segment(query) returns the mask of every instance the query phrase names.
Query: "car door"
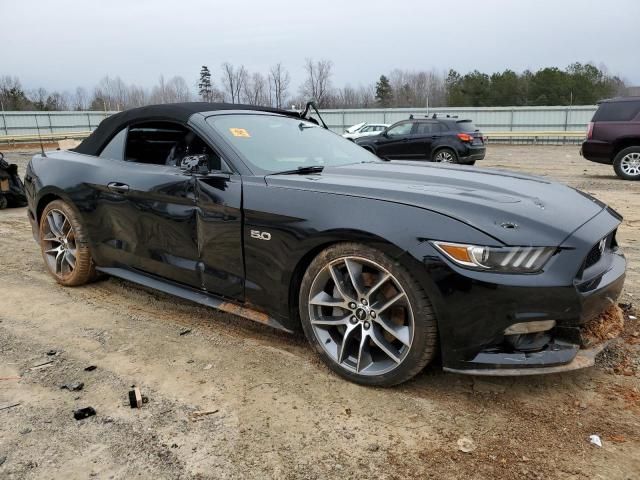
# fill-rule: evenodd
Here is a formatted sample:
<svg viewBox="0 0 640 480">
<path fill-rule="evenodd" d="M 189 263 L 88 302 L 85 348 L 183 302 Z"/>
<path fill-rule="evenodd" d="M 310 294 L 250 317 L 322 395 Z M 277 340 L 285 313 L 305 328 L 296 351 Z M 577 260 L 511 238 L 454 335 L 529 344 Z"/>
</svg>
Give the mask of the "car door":
<svg viewBox="0 0 640 480">
<path fill-rule="evenodd" d="M 112 265 L 131 268 L 192 286 L 200 287 L 202 283 L 198 265 L 197 222 L 195 182 L 193 177 L 176 166 L 165 166 L 166 156 L 159 153 L 168 151 L 182 132 L 177 126 L 173 133 L 169 124 L 161 136 L 158 129 L 143 125 L 128 127 L 121 131 L 103 150 L 100 156 L 111 161 L 105 164 L 106 170 L 101 176 L 103 184 L 97 185 L 96 214 L 99 224 L 91 229 L 96 235 L 95 243 L 102 259 Z M 132 145 L 136 145 L 138 154 L 146 150 L 145 158 L 132 157 Z M 150 158 L 155 158 L 156 163 L 147 163 Z"/>
<path fill-rule="evenodd" d="M 213 294 L 240 300 L 244 299 L 244 259 L 242 245 L 242 180 L 240 175 L 232 173 L 227 164 L 215 153 L 217 163 L 209 173 L 196 176 L 196 192 L 198 208 L 197 218 L 199 258 L 201 262 L 202 287 Z"/>
<path fill-rule="evenodd" d="M 437 123 L 432 121 L 422 121 L 417 123 L 416 128 L 413 130 L 409 140 L 409 144 L 408 148 L 411 159 L 422 160 L 431 158 L 432 144 L 438 132 L 439 132 Z"/>
<path fill-rule="evenodd" d="M 405 121 L 394 125 L 380 135 L 380 136 L 375 142 L 375 146 L 377 155 L 384 158 L 393 159 L 404 159 L 411 158 L 411 148 L 409 140 L 412 132 L 415 127 L 415 122 Z"/>
</svg>

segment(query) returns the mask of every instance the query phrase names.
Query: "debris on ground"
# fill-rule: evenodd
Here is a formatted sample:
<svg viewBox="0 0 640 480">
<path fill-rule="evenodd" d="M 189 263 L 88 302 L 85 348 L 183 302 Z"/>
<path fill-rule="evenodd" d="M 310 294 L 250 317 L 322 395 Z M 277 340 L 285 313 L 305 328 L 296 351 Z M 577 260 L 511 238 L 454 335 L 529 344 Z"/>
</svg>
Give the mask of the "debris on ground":
<svg viewBox="0 0 640 480">
<path fill-rule="evenodd" d="M 1 406 L 0 407 L 0 411 L 2 410 L 6 410 L 12 408 L 13 408 L 20 405 L 21 403 L 19 402 L 17 403 Z"/>
<path fill-rule="evenodd" d="M 462 437 L 457 441 L 458 449 L 458 450 L 464 453 L 471 453 L 476 450 L 477 447 L 472 439 L 467 437 Z"/>
<path fill-rule="evenodd" d="M 142 395 L 140 390 L 138 387 L 132 386 L 134 388 L 128 393 L 129 399 L 129 403 L 132 408 L 141 408 L 143 404 L 149 403 L 148 397 Z"/>
<path fill-rule="evenodd" d="M 181 336 L 187 335 L 187 334 L 191 333 L 192 330 L 190 329 L 186 329 L 182 330 L 179 334 Z"/>
<path fill-rule="evenodd" d="M 619 336 L 622 332 L 624 328 L 624 316 L 621 308 L 616 305 L 612 305 L 597 317 L 586 323 L 582 330 L 582 336 L 584 347 L 587 348 L 605 341 L 613 339 Z"/>
<path fill-rule="evenodd" d="M 38 370 L 50 367 L 53 363 L 55 361 L 51 360 L 34 366 L 30 368 L 31 371 Z"/>
<path fill-rule="evenodd" d="M 84 370 L 90 372 L 88 371 L 93 371 L 97 369 L 97 366 L 93 365 L 89 365 L 91 366 L 87 366 Z"/>
<path fill-rule="evenodd" d="M 73 382 L 75 383 L 70 383 L 62 385 L 60 388 L 62 389 L 66 389 L 70 391 L 78 391 L 82 390 L 84 386 L 84 382 Z"/>
<path fill-rule="evenodd" d="M 49 350 L 47 353 L 48 356 L 54 356 L 58 354 L 58 352 L 59 351 L 51 349 L 53 350 Z"/>
<path fill-rule="evenodd" d="M 96 410 L 92 407 L 86 407 L 74 411 L 73 415 L 76 420 L 81 420 L 96 415 Z"/>
<path fill-rule="evenodd" d="M 197 411 L 192 413 L 191 416 L 191 420 L 194 421 L 201 417 L 217 413 L 220 409 L 214 409 L 216 410 Z"/>
<path fill-rule="evenodd" d="M 5 456 L 0 456 L 0 466 L 2 466 L 6 461 L 7 457 Z"/>
<path fill-rule="evenodd" d="M 204 368 L 204 370 L 209 370 L 214 366 L 211 364 L 207 364 Z"/>
<path fill-rule="evenodd" d="M 22 378 L 19 376 L 11 376 L 9 377 L 0 377 L 0 381 L 15 380 L 19 380 Z"/>
<path fill-rule="evenodd" d="M 590 443 L 597 446 L 601 448 L 602 447 L 602 443 L 601 438 L 597 435 L 591 435 L 589 438 Z"/>
</svg>

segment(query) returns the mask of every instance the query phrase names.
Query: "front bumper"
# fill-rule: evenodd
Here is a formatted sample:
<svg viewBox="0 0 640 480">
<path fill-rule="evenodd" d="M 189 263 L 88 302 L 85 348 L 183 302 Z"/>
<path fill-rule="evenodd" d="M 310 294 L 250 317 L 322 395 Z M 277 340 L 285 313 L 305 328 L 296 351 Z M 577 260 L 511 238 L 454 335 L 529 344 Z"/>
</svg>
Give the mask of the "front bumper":
<svg viewBox="0 0 640 480">
<path fill-rule="evenodd" d="M 536 375 L 565 372 L 593 366 L 595 363 L 596 356 L 606 348 L 608 342 L 604 342 L 591 348 L 577 351 L 571 360 L 567 363 L 557 365 L 526 368 L 517 367 L 509 368 L 480 368 L 456 369 L 444 367 L 444 370 L 453 373 L 458 373 L 471 375 L 490 376 L 515 376 Z"/>
<path fill-rule="evenodd" d="M 474 271 L 458 267 L 446 261 L 437 262 L 424 250 L 424 263 L 429 281 L 420 280 L 432 301 L 438 320 L 443 366 L 445 370 L 461 373 L 491 375 L 518 375 L 548 373 L 586 367 L 593 363 L 585 360 L 597 354 L 596 350 L 584 350 L 583 331 L 585 324 L 615 304 L 623 289 L 626 269 L 626 259 L 615 243 L 614 233 L 621 220 L 606 208 L 574 233 L 561 245 L 561 251 L 550 260 L 541 274 L 513 275 Z M 552 320 L 556 323 L 553 328 L 530 337 L 523 336 L 523 340 L 535 339 L 535 346 L 520 341 L 515 336 L 505 334 L 505 330 L 515 324 L 531 322 L 547 322 Z M 610 246 L 597 262 L 585 269 L 587 254 L 603 237 L 612 238 Z"/>
</svg>

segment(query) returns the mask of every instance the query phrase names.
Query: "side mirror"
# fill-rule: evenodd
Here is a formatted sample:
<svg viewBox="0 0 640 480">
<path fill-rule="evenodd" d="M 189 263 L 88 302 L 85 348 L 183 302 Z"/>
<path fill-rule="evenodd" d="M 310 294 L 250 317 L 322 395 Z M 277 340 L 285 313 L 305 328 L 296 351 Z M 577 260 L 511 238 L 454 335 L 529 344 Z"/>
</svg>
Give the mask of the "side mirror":
<svg viewBox="0 0 640 480">
<path fill-rule="evenodd" d="M 202 174 L 207 174 L 209 171 L 209 155 L 205 154 L 200 154 L 198 155 L 190 155 L 183 157 L 181 161 L 180 168 L 187 173 Z"/>
</svg>

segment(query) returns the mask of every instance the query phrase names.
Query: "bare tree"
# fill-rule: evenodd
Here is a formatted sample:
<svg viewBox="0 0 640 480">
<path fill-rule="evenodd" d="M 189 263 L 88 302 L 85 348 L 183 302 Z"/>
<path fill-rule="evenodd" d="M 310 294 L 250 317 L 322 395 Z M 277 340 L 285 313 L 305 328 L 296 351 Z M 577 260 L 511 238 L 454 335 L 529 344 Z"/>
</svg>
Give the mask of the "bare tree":
<svg viewBox="0 0 640 480">
<path fill-rule="evenodd" d="M 283 108 L 286 104 L 290 82 L 290 76 L 287 70 L 283 67 L 281 63 L 278 63 L 270 68 L 269 78 L 270 104 L 278 108 Z"/>
<path fill-rule="evenodd" d="M 241 65 L 237 70 L 232 64 L 226 62 L 222 64 L 223 75 L 221 80 L 225 93 L 230 96 L 231 103 L 239 103 L 247 78 L 247 72 L 244 66 Z"/>
<path fill-rule="evenodd" d="M 309 99 L 313 99 L 319 107 L 325 107 L 331 92 L 331 81 L 332 69 L 333 63 L 329 60 L 320 60 L 315 62 L 311 59 L 307 59 L 304 67 L 306 72 L 307 77 L 301 87 L 301 93 Z"/>
<path fill-rule="evenodd" d="M 122 110 L 126 108 L 128 103 L 128 89 L 126 85 L 120 77 L 110 78 L 109 76 L 105 76 L 100 81 L 96 87 L 94 93 L 94 97 L 101 99 L 105 110 Z"/>
<path fill-rule="evenodd" d="M 130 85 L 128 88 L 128 107 L 138 107 L 146 105 L 149 103 L 149 96 L 147 91 L 142 87 L 134 85 Z"/>
<path fill-rule="evenodd" d="M 257 72 L 247 77 L 246 81 L 244 83 L 244 101 L 250 105 L 269 105 L 269 99 L 266 79 L 261 73 Z"/>
<path fill-rule="evenodd" d="M 88 96 L 87 92 L 85 88 L 79 86 L 76 88 L 75 93 L 73 97 L 72 104 L 73 109 L 78 111 L 82 111 L 88 109 Z"/>
</svg>

